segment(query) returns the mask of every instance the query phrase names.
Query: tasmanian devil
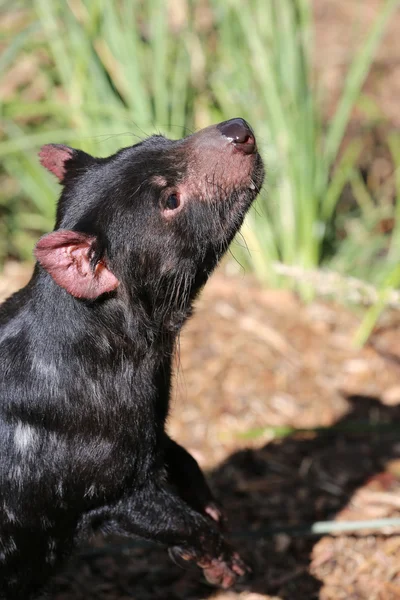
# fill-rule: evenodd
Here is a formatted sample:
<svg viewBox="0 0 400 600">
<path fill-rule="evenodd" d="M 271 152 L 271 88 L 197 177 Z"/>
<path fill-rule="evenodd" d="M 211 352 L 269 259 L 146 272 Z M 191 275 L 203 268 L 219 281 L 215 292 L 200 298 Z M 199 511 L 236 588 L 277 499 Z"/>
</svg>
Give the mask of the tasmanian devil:
<svg viewBox="0 0 400 600">
<path fill-rule="evenodd" d="M 63 187 L 58 206 L 55 230 L 41 238 L 34 249 L 37 262 L 30 283 L 0 306 L 0 599 L 23 600 L 38 597 L 47 581 L 80 540 L 94 530 L 126 535 L 136 535 L 165 544 L 174 557 L 200 565 L 209 581 L 227 587 L 246 571 L 246 566 L 223 538 L 220 529 L 221 513 L 195 460 L 165 433 L 171 382 L 171 365 L 178 333 L 191 312 L 193 301 L 235 235 L 262 184 L 264 172 L 253 132 L 245 121 L 237 118 L 212 126 L 176 142 L 158 134 L 104 159 L 59 144 L 44 145 L 40 153 L 41 163 L 58 178 Z"/>
</svg>

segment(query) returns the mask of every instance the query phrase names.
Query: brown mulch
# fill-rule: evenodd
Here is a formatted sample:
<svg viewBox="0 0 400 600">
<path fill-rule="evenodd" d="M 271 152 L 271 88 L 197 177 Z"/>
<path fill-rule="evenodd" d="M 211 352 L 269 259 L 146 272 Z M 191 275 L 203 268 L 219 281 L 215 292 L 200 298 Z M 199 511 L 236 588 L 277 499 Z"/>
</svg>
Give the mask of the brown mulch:
<svg viewBox="0 0 400 600">
<path fill-rule="evenodd" d="M 197 305 L 197 312 L 182 335 L 169 426 L 170 433 L 193 453 L 209 475 L 209 481 L 228 513 L 234 543 L 253 566 L 253 579 L 226 593 L 206 585 L 196 571 L 184 571 L 172 563 L 163 549 L 150 546 L 129 547 L 124 540 L 97 540 L 75 556 L 53 585 L 53 600 L 106 600 L 216 599 L 270 600 L 351 599 L 386 600 L 400 598 L 400 531 L 378 532 L 369 531 L 312 538 L 280 532 L 271 535 L 268 528 L 337 519 L 354 520 L 400 516 L 400 432 L 394 428 L 400 417 L 400 346 L 397 333 L 399 318 L 391 314 L 372 338 L 372 344 L 358 351 L 351 342 L 359 321 L 356 313 L 334 304 L 318 301 L 304 306 L 291 292 L 261 289 L 250 277 L 228 277 L 221 268 L 211 279 Z M 25 282 L 29 271 L 16 264 L 8 264 L 0 280 L 0 299 Z M 289 426 L 308 428 L 337 424 L 338 431 L 321 432 L 303 431 L 279 438 L 268 428 Z M 343 429 L 349 423 L 394 424 L 393 429 L 371 432 Z"/>
</svg>

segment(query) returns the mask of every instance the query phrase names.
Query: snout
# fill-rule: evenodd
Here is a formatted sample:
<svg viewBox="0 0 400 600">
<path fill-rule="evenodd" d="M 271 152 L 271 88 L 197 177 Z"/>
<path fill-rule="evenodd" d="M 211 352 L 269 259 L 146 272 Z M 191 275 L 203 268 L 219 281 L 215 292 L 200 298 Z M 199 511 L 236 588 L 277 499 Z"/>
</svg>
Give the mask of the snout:
<svg viewBox="0 0 400 600">
<path fill-rule="evenodd" d="M 216 126 L 220 133 L 231 142 L 236 149 L 244 154 L 254 154 L 257 150 L 255 137 L 254 133 L 248 123 L 243 118 L 235 118 L 221 123 Z"/>
<path fill-rule="evenodd" d="M 263 182 L 264 172 L 262 160 L 258 152 L 255 135 L 249 124 L 243 118 L 234 118 L 201 130 L 182 140 L 180 147 L 185 153 L 185 159 L 190 166 L 190 177 L 185 181 L 191 189 L 204 187 L 204 191 L 200 191 L 199 196 L 204 197 L 215 195 L 221 200 L 229 197 L 233 192 L 237 198 L 239 193 L 245 193 L 248 201 L 254 198 L 256 194 L 255 190 L 259 190 Z"/>
</svg>

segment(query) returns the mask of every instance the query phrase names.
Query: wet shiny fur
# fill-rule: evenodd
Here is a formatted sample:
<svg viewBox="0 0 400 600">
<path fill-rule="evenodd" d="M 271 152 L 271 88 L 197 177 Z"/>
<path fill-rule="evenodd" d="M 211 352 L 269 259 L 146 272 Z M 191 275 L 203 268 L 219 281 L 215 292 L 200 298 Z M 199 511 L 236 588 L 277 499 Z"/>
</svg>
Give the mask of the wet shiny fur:
<svg viewBox="0 0 400 600">
<path fill-rule="evenodd" d="M 40 153 L 41 163 L 59 179 L 63 187 L 54 231 L 40 240 L 36 249 L 37 263 L 30 283 L 0 306 L 0 598 L 10 600 L 35 598 L 77 544 L 94 530 L 140 536 L 166 544 L 173 556 L 198 563 L 209 580 L 227 588 L 247 568 L 223 538 L 218 526 L 222 516 L 195 460 L 163 431 L 167 415 L 171 380 L 171 363 L 179 330 L 190 315 L 193 301 L 239 228 L 263 181 L 263 169 L 252 131 L 239 119 L 205 129 L 176 142 L 157 135 L 103 160 L 61 145 L 46 145 Z"/>
</svg>

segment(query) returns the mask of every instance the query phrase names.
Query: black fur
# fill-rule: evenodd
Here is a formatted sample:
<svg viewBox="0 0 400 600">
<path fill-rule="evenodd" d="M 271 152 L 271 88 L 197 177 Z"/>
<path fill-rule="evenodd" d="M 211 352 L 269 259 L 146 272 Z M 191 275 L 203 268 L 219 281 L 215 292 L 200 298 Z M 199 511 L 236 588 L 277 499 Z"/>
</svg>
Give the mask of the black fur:
<svg viewBox="0 0 400 600">
<path fill-rule="evenodd" d="M 90 251 L 91 269 L 103 262 L 119 281 L 117 288 L 94 299 L 76 298 L 54 282 L 51 274 L 37 263 L 30 283 L 0 306 L 0 598 L 10 600 L 35 598 L 72 549 L 91 529 L 138 535 L 166 544 L 174 555 L 200 564 L 209 580 L 227 586 L 246 569 L 241 561 L 225 542 L 217 526 L 221 516 L 197 463 L 185 450 L 169 439 L 163 429 L 168 411 L 172 358 L 178 333 L 191 312 L 192 302 L 236 233 L 263 180 L 263 167 L 258 153 L 244 154 L 214 126 L 176 142 L 157 135 L 103 160 L 65 147 L 47 147 L 49 156 L 60 159 L 55 171 L 46 157 L 43 162 L 64 184 L 58 207 L 55 230 L 71 230 L 86 234 L 95 240 Z M 185 203 L 176 213 L 166 210 L 165 198 L 177 192 Z"/>
</svg>

